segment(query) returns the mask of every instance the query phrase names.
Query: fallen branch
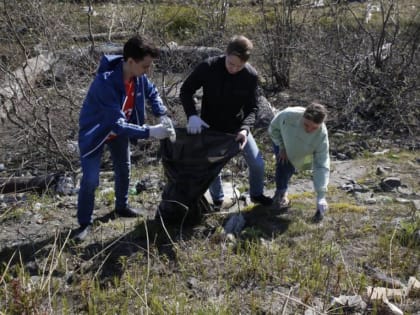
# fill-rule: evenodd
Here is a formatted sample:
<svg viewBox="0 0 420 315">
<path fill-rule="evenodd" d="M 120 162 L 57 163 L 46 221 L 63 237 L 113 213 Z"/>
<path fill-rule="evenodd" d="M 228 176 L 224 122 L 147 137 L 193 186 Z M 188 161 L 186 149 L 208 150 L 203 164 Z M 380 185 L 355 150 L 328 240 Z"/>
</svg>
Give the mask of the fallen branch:
<svg viewBox="0 0 420 315">
<path fill-rule="evenodd" d="M 112 39 L 122 39 L 126 38 L 131 35 L 132 35 L 132 32 L 124 31 L 120 31 L 122 32 L 114 33 L 105 33 L 89 34 L 75 35 L 72 37 L 74 41 L 79 42 L 86 42 L 92 40 L 91 36 L 92 36 L 94 40 L 103 40 L 110 41 L 112 37 Z"/>
<path fill-rule="evenodd" d="M 49 175 L 36 176 L 22 177 L 0 178 L 0 193 L 18 193 L 30 191 L 41 193 L 56 185 L 59 178 L 61 174 L 47 174 Z"/>
</svg>

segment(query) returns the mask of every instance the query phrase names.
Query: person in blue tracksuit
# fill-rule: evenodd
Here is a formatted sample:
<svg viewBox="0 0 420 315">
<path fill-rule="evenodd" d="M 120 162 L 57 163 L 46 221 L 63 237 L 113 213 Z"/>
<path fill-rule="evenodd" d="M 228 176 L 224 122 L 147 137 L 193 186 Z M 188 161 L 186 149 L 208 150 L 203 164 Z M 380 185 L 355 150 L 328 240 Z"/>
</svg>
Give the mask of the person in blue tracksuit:
<svg viewBox="0 0 420 315">
<path fill-rule="evenodd" d="M 100 163 L 105 144 L 110 150 L 115 177 L 115 211 L 117 215 L 127 217 L 134 217 L 139 215 L 139 211 L 128 206 L 128 193 L 130 174 L 130 153 L 129 146 L 130 140 L 151 138 L 162 139 L 169 137 L 169 132 L 163 123 L 151 126 L 144 124 L 146 99 L 150 103 L 153 115 L 161 118 L 161 122 L 170 118 L 166 116 L 167 110 L 163 103 L 155 86 L 149 81 L 146 74 L 159 52 L 155 46 L 143 38 L 136 36 L 126 42 L 123 49 L 123 55 L 106 55 L 102 57 L 96 76 L 89 89 L 80 113 L 79 124 L 79 145 L 81 160 L 82 174 L 78 199 L 77 217 L 80 227 L 75 236 L 76 240 L 83 240 L 92 228 L 95 191 L 99 184 Z"/>
</svg>

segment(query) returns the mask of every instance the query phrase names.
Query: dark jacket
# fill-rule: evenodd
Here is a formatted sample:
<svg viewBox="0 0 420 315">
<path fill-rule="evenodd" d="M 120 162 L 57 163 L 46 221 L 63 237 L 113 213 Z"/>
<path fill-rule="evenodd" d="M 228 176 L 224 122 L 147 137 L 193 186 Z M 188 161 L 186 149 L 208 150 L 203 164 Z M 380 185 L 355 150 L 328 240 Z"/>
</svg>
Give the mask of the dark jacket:
<svg viewBox="0 0 420 315">
<path fill-rule="evenodd" d="M 81 156 L 85 157 L 97 150 L 106 140 L 111 133 L 121 136 L 126 136 L 133 139 L 144 138 L 149 138 L 149 130 L 148 126 L 143 126 L 145 115 L 145 99 L 147 98 L 151 105 L 152 111 L 155 116 L 160 116 L 166 114 L 166 108 L 163 104 L 156 88 L 148 79 L 145 75 L 135 78 L 135 105 L 129 121 L 127 121 L 125 114 L 121 109 L 126 97 L 123 75 L 123 56 L 108 55 L 102 57 L 96 76 L 90 87 L 81 109 L 79 121 L 79 145 Z"/>
<path fill-rule="evenodd" d="M 203 94 L 201 110 L 201 118 L 214 130 L 229 133 L 234 133 L 244 129 L 249 131 L 255 122 L 257 107 L 257 74 L 255 69 L 247 63 L 243 69 L 237 73 L 232 75 L 226 70 L 225 63 L 225 56 L 218 56 L 206 60 L 197 66 L 184 82 L 181 88 L 180 94 L 180 98 L 187 117 L 193 115 L 197 115 L 196 105 L 194 99 L 194 94 L 198 89 L 203 88 Z"/>
</svg>

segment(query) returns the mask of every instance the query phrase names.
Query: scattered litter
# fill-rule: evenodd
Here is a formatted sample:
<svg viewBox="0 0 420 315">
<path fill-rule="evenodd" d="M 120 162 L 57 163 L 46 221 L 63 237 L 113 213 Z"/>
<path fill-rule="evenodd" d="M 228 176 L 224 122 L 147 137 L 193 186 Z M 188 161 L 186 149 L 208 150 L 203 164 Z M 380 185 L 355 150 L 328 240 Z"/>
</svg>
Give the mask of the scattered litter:
<svg viewBox="0 0 420 315">
<path fill-rule="evenodd" d="M 114 188 L 110 187 L 102 189 L 99 193 L 99 195 L 103 196 L 109 194 L 114 193 Z"/>
<path fill-rule="evenodd" d="M 384 298 L 394 300 L 401 301 L 407 294 L 407 288 L 397 289 L 393 289 L 382 287 L 374 287 L 368 286 L 367 289 L 367 293 L 368 297 L 372 300 L 383 300 Z"/>
<path fill-rule="evenodd" d="M 341 189 L 349 193 L 357 193 L 355 192 L 361 193 L 365 193 L 369 191 L 368 187 L 365 186 L 357 183 L 357 182 L 353 180 L 349 180 L 344 184 L 340 186 Z"/>
<path fill-rule="evenodd" d="M 241 213 L 237 213 L 237 214 L 232 215 L 228 220 L 224 226 L 224 232 L 227 234 L 233 234 L 238 235 L 241 231 L 245 225 L 245 219 Z"/>
<path fill-rule="evenodd" d="M 387 149 L 382 150 L 384 151 L 377 151 L 372 154 L 376 156 L 379 155 L 383 155 L 389 152 L 391 150 Z"/>
<path fill-rule="evenodd" d="M 411 203 L 411 200 L 410 200 L 403 198 L 395 198 L 395 201 L 399 203 L 404 204 Z"/>
<path fill-rule="evenodd" d="M 390 302 L 389 300 L 397 301 L 401 302 L 405 298 L 409 296 L 418 296 L 420 293 L 420 281 L 414 277 L 410 277 L 408 281 L 408 285 L 403 287 L 399 289 L 391 289 L 383 287 L 375 287 L 367 286 L 367 296 L 372 300 L 380 300 L 388 307 L 389 311 L 396 315 L 404 315 L 403 311 L 395 305 Z"/>
<path fill-rule="evenodd" d="M 333 297 L 332 303 L 331 303 L 333 307 L 341 306 L 342 307 L 351 308 L 357 310 L 365 310 L 367 306 L 367 305 L 363 300 L 361 296 L 359 295 L 349 296 L 341 295 L 338 297 Z"/>
<path fill-rule="evenodd" d="M 401 179 L 397 177 L 388 177 L 383 179 L 382 180 L 380 184 L 380 185 L 383 191 L 389 192 L 398 187 L 401 186 Z"/>
<path fill-rule="evenodd" d="M 66 176 L 60 176 L 57 181 L 57 183 L 55 187 L 55 190 L 58 194 L 63 195 L 75 195 L 78 191 L 75 187 L 74 182 L 72 177 Z"/>
<path fill-rule="evenodd" d="M 42 206 L 42 204 L 38 202 L 33 205 L 33 209 L 34 211 L 38 211 L 41 210 Z"/>
<path fill-rule="evenodd" d="M 404 315 L 403 311 L 395 305 L 390 302 L 385 298 L 383 301 L 386 306 L 387 304 L 387 306 L 392 313 L 392 314 L 399 315 Z"/>
</svg>

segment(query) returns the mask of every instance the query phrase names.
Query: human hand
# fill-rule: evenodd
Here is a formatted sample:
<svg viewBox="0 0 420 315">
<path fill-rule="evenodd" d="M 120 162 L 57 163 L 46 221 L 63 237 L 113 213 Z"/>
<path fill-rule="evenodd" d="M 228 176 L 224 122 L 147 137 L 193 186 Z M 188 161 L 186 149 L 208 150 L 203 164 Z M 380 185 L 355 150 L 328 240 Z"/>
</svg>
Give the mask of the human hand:
<svg viewBox="0 0 420 315">
<path fill-rule="evenodd" d="M 200 118 L 200 117 L 196 115 L 193 115 L 189 117 L 187 127 L 187 132 L 190 134 L 200 134 L 202 130 L 202 127 L 208 128 L 210 126 L 205 122 Z"/>
<path fill-rule="evenodd" d="M 283 164 L 287 162 L 288 161 L 288 157 L 286 152 L 283 148 L 282 151 L 281 149 L 277 156 L 277 160 L 281 163 Z"/>
<path fill-rule="evenodd" d="M 245 130 L 240 130 L 237 134 L 235 141 L 239 142 L 240 144 L 240 150 L 243 150 L 247 142 L 247 131 Z"/>
<path fill-rule="evenodd" d="M 317 200 L 317 210 L 323 214 L 327 211 L 328 207 L 328 204 L 325 198 L 321 198 Z"/>
<path fill-rule="evenodd" d="M 159 117 L 160 121 L 160 123 L 164 125 L 166 123 L 170 123 L 168 122 L 172 123 L 172 121 L 170 117 L 169 117 L 165 114 Z"/>
<path fill-rule="evenodd" d="M 149 136 L 153 138 L 160 139 L 164 139 L 170 136 L 170 135 L 167 128 L 161 124 L 156 124 L 158 125 L 149 126 Z"/>
<path fill-rule="evenodd" d="M 169 137 L 171 142 L 175 142 L 176 140 L 176 133 L 173 124 L 172 120 L 166 115 L 162 115 L 164 116 L 160 116 L 160 120 L 162 125 L 166 128 L 169 134 Z"/>
</svg>

